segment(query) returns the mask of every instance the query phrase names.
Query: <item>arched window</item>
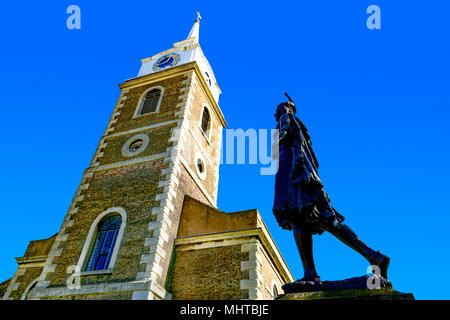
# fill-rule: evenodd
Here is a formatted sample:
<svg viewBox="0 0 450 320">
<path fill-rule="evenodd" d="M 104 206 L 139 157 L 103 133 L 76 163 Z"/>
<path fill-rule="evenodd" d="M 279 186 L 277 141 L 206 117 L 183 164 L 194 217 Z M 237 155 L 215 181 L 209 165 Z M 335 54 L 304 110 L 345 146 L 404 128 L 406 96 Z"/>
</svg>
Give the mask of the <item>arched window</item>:
<svg viewBox="0 0 450 320">
<path fill-rule="evenodd" d="M 27 300 L 30 292 L 35 288 L 39 280 L 39 276 L 38 278 L 34 279 L 28 286 L 25 290 L 21 298 L 21 300 Z"/>
<path fill-rule="evenodd" d="M 204 106 L 201 122 L 201 128 L 203 132 L 206 136 L 207 137 L 209 136 L 210 120 L 210 114 L 207 108 L 205 107 Z"/>
<path fill-rule="evenodd" d="M 85 271 L 103 270 L 108 269 L 108 268 L 122 221 L 121 215 L 114 214 L 112 215 L 108 215 L 102 219 L 98 226 L 97 234 L 94 242 L 88 262 L 86 265 Z"/>
<path fill-rule="evenodd" d="M 156 89 L 156 88 L 147 92 L 142 102 L 142 105 L 140 109 L 139 115 L 142 115 L 150 113 L 155 112 L 157 111 L 159 102 L 161 95 L 161 89 Z"/>
</svg>

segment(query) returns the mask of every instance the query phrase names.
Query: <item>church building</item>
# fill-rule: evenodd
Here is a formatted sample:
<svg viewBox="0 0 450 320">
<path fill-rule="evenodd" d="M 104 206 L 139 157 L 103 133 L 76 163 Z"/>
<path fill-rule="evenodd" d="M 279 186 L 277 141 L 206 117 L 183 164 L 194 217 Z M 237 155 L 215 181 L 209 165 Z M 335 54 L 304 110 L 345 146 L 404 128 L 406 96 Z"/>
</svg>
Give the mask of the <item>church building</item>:
<svg viewBox="0 0 450 320">
<path fill-rule="evenodd" d="M 137 76 L 119 85 L 121 93 L 92 160 L 84 174 L 58 232 L 49 238 L 30 242 L 23 257 L 17 258 L 18 267 L 13 277 L 0 285 L 0 296 L 4 299 L 112 299 L 135 300 L 190 299 L 273 299 L 280 293 L 283 284 L 295 281 L 256 209 L 227 213 L 217 208 L 220 155 L 222 131 L 227 124 L 218 102 L 221 93 L 212 69 L 199 44 L 199 20 L 197 18 L 186 40 L 175 43 L 172 48 L 144 60 Z"/>
</svg>

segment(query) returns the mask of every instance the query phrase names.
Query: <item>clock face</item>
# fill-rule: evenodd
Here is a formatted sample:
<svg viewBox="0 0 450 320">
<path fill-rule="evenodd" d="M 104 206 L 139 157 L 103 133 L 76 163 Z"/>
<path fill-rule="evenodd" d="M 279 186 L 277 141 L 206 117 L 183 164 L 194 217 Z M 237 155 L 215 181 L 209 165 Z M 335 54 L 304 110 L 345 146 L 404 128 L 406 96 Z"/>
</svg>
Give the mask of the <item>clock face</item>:
<svg viewBox="0 0 450 320">
<path fill-rule="evenodd" d="M 176 65 L 179 61 L 180 59 L 180 55 L 176 53 L 169 53 L 159 58 L 154 62 L 153 67 L 152 67 L 154 71 L 158 71 L 163 69 L 169 67 Z"/>
</svg>

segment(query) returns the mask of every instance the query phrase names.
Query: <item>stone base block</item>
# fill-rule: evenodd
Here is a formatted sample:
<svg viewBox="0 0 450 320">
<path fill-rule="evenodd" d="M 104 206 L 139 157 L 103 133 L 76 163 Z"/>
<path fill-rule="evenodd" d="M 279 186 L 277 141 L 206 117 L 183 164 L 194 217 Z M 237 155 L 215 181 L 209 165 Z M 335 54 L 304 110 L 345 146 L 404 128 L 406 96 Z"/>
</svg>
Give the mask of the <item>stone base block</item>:
<svg viewBox="0 0 450 320">
<path fill-rule="evenodd" d="M 401 293 L 389 288 L 384 289 L 348 289 L 328 291 L 323 291 L 292 293 L 284 294 L 279 296 L 276 300 L 334 300 L 338 299 L 353 300 L 415 300 L 413 294 L 409 293 Z"/>
</svg>

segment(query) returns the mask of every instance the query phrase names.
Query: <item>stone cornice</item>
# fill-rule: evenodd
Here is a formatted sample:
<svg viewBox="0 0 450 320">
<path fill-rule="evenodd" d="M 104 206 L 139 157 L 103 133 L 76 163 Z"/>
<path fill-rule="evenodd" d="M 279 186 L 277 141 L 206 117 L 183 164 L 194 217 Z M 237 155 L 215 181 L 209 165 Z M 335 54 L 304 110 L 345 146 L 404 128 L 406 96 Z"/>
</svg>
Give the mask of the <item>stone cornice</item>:
<svg viewBox="0 0 450 320">
<path fill-rule="evenodd" d="M 77 289 L 70 289 L 66 287 L 39 288 L 39 287 L 34 288 L 29 294 L 29 299 L 39 299 L 55 297 L 59 298 L 64 296 L 73 295 L 106 294 L 120 292 L 132 292 L 136 290 L 146 290 L 150 289 L 158 295 L 161 300 L 166 298 L 166 290 L 153 281 L 131 281 L 129 282 L 105 283 L 90 285 L 83 285 Z"/>
<path fill-rule="evenodd" d="M 258 223 L 259 227 L 215 233 L 190 236 L 177 237 L 175 240 L 175 245 L 179 246 L 186 245 L 192 245 L 194 246 L 202 243 L 218 241 L 232 241 L 239 238 L 250 237 L 258 237 L 271 260 L 278 270 L 286 283 L 295 281 L 287 265 L 281 255 L 273 240 L 264 224 Z M 201 249 L 200 245 L 197 249 Z"/>
<path fill-rule="evenodd" d="M 43 262 L 46 260 L 47 256 L 48 255 L 41 255 L 43 256 L 25 257 L 16 257 L 15 259 L 16 261 L 19 265 L 22 264 L 30 263 Z"/>
</svg>

